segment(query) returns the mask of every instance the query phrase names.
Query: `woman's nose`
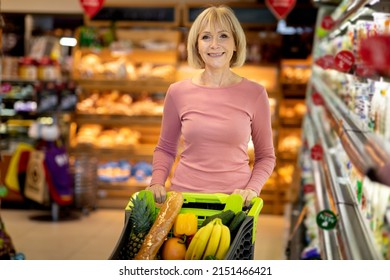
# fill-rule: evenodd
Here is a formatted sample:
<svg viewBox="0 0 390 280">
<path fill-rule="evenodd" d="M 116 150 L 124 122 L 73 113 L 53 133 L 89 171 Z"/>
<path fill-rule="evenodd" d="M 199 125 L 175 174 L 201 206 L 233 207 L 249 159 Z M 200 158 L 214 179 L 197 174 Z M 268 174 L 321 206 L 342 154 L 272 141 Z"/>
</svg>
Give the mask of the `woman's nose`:
<svg viewBox="0 0 390 280">
<path fill-rule="evenodd" d="M 219 43 L 218 40 L 218 38 L 217 37 L 213 37 L 211 41 L 211 47 L 217 47 Z"/>
</svg>

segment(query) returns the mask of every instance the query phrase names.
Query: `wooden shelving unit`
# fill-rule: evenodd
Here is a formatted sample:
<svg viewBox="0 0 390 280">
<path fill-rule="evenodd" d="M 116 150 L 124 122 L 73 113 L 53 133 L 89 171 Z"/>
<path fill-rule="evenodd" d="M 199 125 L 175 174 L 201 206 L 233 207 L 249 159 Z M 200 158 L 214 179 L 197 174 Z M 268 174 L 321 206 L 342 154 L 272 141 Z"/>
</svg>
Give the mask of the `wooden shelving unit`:
<svg viewBox="0 0 390 280">
<path fill-rule="evenodd" d="M 76 47 L 73 52 L 74 64 L 72 76 L 80 88 L 79 104 L 87 99 L 102 98 L 97 106 L 104 107 L 104 113 L 96 113 L 98 107 L 90 109 L 77 110 L 73 117 L 70 132 L 70 152 L 75 159 L 86 156 L 96 158 L 99 166 L 108 162 L 128 161 L 132 166 L 140 162 L 146 162 L 151 164 L 153 152 L 158 140 L 161 122 L 161 112 L 149 111 L 146 107 L 142 112 L 136 111 L 130 105 L 152 100 L 157 96 L 159 107 L 170 84 L 177 80 L 176 71 L 179 59 L 178 46 L 182 39 L 182 33 L 178 30 L 179 22 L 179 7 L 177 3 L 150 3 L 136 2 L 121 4 L 106 4 L 100 12 L 93 19 L 85 18 L 85 26 L 100 36 L 111 31 L 115 37 L 115 42 L 119 42 L 120 46 L 115 48 L 103 44 L 101 47 L 89 46 Z M 136 181 L 133 176 L 124 182 L 106 181 L 97 181 L 97 207 L 124 208 L 132 194 L 146 187 L 148 183 Z M 84 143 L 78 143 L 77 136 L 81 127 L 95 124 L 105 129 L 115 131 L 123 128 L 133 130 L 140 135 L 136 143 L 128 145 L 117 145 L 113 143 L 105 146 L 98 142 Z M 129 107 L 117 111 L 115 103 L 108 104 L 115 98 L 120 98 L 126 95 Z M 83 30 L 79 29 L 78 36 L 82 35 Z"/>
</svg>

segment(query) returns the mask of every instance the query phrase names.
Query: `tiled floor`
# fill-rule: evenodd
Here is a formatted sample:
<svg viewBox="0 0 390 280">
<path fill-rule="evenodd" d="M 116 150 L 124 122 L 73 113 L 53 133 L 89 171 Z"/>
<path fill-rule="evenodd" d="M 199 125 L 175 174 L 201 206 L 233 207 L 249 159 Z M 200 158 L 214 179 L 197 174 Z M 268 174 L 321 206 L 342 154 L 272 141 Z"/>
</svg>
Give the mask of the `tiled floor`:
<svg viewBox="0 0 390 280">
<path fill-rule="evenodd" d="M 104 209 L 98 209 L 93 211 L 86 215 L 78 212 L 74 213 L 76 219 L 62 220 L 55 222 L 49 219 L 50 211 L 3 209 L 0 210 L 0 214 L 7 230 L 12 239 L 17 251 L 23 252 L 28 260 L 104 260 L 109 258 L 119 238 L 124 225 L 124 211 L 120 210 Z M 262 260 L 277 260 L 284 259 L 284 251 L 287 228 L 286 218 L 282 216 L 264 215 L 260 215 L 257 225 L 257 232 L 255 250 L 255 259 Z"/>
</svg>

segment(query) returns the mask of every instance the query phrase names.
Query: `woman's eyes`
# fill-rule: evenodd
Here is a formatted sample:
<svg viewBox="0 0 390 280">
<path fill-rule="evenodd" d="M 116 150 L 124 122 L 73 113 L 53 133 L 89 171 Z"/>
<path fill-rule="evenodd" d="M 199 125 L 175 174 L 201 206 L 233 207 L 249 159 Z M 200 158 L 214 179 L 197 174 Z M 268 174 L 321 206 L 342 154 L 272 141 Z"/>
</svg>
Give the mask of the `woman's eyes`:
<svg viewBox="0 0 390 280">
<path fill-rule="evenodd" d="M 218 36 L 219 39 L 224 39 L 229 38 L 229 35 L 224 33 L 220 34 Z M 205 40 L 209 40 L 213 37 L 210 35 L 204 35 L 200 37 L 202 38 L 200 39 Z"/>
</svg>

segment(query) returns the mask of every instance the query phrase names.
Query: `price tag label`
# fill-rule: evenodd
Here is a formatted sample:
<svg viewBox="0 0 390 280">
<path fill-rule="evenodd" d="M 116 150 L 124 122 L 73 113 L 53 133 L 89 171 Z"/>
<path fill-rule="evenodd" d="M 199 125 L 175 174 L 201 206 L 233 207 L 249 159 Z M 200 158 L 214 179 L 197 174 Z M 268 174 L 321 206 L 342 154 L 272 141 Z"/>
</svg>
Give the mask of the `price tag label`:
<svg viewBox="0 0 390 280">
<path fill-rule="evenodd" d="M 330 230 L 335 228 L 337 223 L 337 216 L 331 211 L 326 209 L 318 213 L 316 217 L 316 222 L 318 226 L 322 229 L 326 230 Z"/>
<path fill-rule="evenodd" d="M 376 75 L 376 71 L 370 66 L 365 64 L 357 64 L 355 68 L 355 74 L 360 77 L 371 78 L 369 77 L 374 77 Z"/>
<path fill-rule="evenodd" d="M 323 149 L 321 145 L 319 144 L 315 144 L 311 149 L 311 159 L 314 160 L 318 161 L 322 160 L 323 156 Z"/>
<path fill-rule="evenodd" d="M 303 191 L 305 194 L 314 192 L 315 188 L 313 184 L 305 184 L 303 187 Z"/>
<path fill-rule="evenodd" d="M 342 50 L 336 54 L 334 61 L 334 67 L 338 70 L 342 72 L 349 72 L 354 64 L 355 60 L 354 56 L 350 51 Z"/>
<path fill-rule="evenodd" d="M 322 96 L 319 92 L 314 92 L 312 95 L 312 100 L 315 105 L 319 106 L 324 105 L 324 100 Z"/>
<path fill-rule="evenodd" d="M 334 68 L 334 64 L 335 58 L 331 55 L 325 55 L 315 60 L 315 64 L 320 66 L 321 67 L 326 70 L 327 69 L 332 69 Z"/>
<path fill-rule="evenodd" d="M 328 30 L 332 29 L 335 23 L 333 19 L 330 15 L 328 15 L 324 17 L 321 22 L 321 27 L 326 30 Z"/>
<path fill-rule="evenodd" d="M 280 19 L 284 19 L 291 11 L 295 6 L 296 2 L 296 0 L 266 0 L 266 4 L 273 14 L 280 20 Z"/>
</svg>

